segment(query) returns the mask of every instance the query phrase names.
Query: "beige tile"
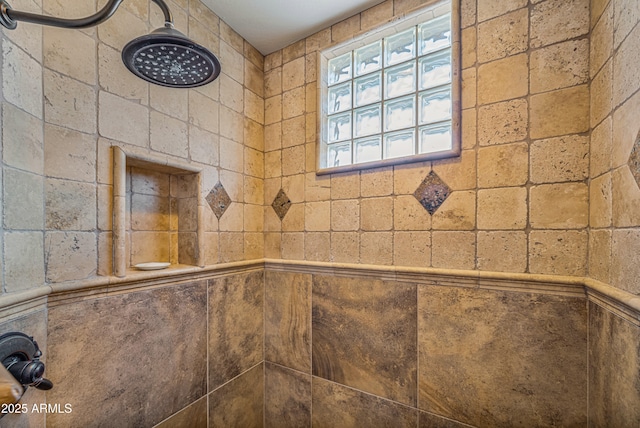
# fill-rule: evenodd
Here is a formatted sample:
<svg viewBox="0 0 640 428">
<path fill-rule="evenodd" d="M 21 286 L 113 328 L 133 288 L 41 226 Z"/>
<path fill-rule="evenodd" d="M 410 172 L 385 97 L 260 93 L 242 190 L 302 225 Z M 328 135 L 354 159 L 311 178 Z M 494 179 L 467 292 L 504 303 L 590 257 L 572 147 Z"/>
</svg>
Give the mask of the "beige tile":
<svg viewBox="0 0 640 428">
<path fill-rule="evenodd" d="M 32 25 L 28 24 L 24 25 L 18 24 L 15 29 L 8 31 L 3 31 L 5 39 L 10 41 L 14 44 L 21 47 L 24 51 L 41 64 L 43 59 L 43 27 L 38 25 Z M 43 13 L 43 6 L 47 9 L 51 0 L 46 1 L 44 6 L 42 0 L 18 0 L 10 3 L 10 7 L 17 10 L 39 14 Z M 68 3 L 64 3 L 66 8 L 75 6 Z M 95 12 L 95 4 L 93 9 L 89 15 Z M 61 14 L 55 16 L 64 16 L 64 12 Z M 83 6 L 78 5 L 80 9 Z"/>
<path fill-rule="evenodd" d="M 590 212 L 589 217 L 589 225 L 593 228 L 597 228 L 610 227 L 612 223 L 612 193 L 611 174 L 607 173 L 591 180 L 589 187 L 589 208 Z"/>
<path fill-rule="evenodd" d="M 3 40 L 2 47 L 3 56 L 2 67 L 2 89 L 4 100 L 22 109 L 38 118 L 43 118 L 43 91 L 42 66 L 35 60 L 22 50 L 8 40 Z"/>
<path fill-rule="evenodd" d="M 282 221 L 282 230 L 286 232 L 300 232 L 304 231 L 305 223 L 304 215 L 305 215 L 305 203 L 293 203 L 290 208 L 286 215 Z"/>
<path fill-rule="evenodd" d="M 529 108 L 528 103 L 526 99 L 520 99 L 479 107 L 477 123 L 478 143 L 482 146 L 507 143 L 520 141 L 526 138 L 528 134 Z"/>
<path fill-rule="evenodd" d="M 476 158 L 475 151 L 471 150 L 464 150 L 459 157 L 438 161 L 434 161 L 433 166 L 433 171 L 453 190 L 465 190 L 475 188 L 476 184 Z M 415 186 L 418 187 L 419 183 Z"/>
<path fill-rule="evenodd" d="M 461 75 L 462 79 L 461 88 L 461 105 L 463 109 L 472 108 L 476 106 L 477 80 L 477 74 L 475 68 L 471 68 L 462 70 Z"/>
<path fill-rule="evenodd" d="M 124 9 L 119 11 L 117 19 L 110 19 L 96 27 L 99 40 L 115 49 L 120 49 L 132 40 L 148 33 L 147 23 L 143 19 Z M 65 16 L 64 14 L 59 16 Z"/>
<path fill-rule="evenodd" d="M 610 4 L 610 0 L 592 0 L 590 4 L 591 14 L 591 28 L 593 28 L 596 23 L 600 18 L 603 13 L 604 9 Z"/>
<path fill-rule="evenodd" d="M 37 174 L 41 174 L 44 167 L 49 165 L 45 161 L 46 154 L 43 153 L 44 138 L 41 120 L 23 111 L 8 103 L 3 103 L 2 114 L 2 132 L 3 151 L 2 156 L 3 160 L 6 165 Z M 59 152 L 65 150 L 62 148 L 58 147 Z"/>
<path fill-rule="evenodd" d="M 303 56 L 292 61 L 284 63 L 282 67 L 282 90 L 287 91 L 294 88 L 302 86 L 305 84 L 305 60 Z"/>
<path fill-rule="evenodd" d="M 478 151 L 478 173 L 477 175 L 478 187 L 482 188 L 503 187 L 513 185 L 524 185 L 528 179 L 529 153 L 529 147 L 527 143 L 514 143 L 480 148 Z"/>
<path fill-rule="evenodd" d="M 305 174 L 305 187 L 304 189 L 306 201 L 314 201 L 329 200 L 330 198 L 331 187 L 330 186 L 331 180 L 330 176 L 318 176 L 313 172 Z"/>
<path fill-rule="evenodd" d="M 413 195 L 398 195 L 394 200 L 394 224 L 393 228 L 395 231 L 406 230 L 427 230 L 431 229 L 432 217 L 429 213 Z"/>
<path fill-rule="evenodd" d="M 475 191 L 457 191 L 451 193 L 449 196 L 432 216 L 432 226 L 433 230 L 474 230 L 476 223 L 476 195 Z"/>
<path fill-rule="evenodd" d="M 475 108 L 473 109 L 467 109 L 462 111 L 461 124 L 461 145 L 463 150 L 471 149 L 476 147 L 477 141 L 477 112 Z"/>
<path fill-rule="evenodd" d="M 282 147 L 284 148 L 302 145 L 305 141 L 305 116 L 298 116 L 298 117 L 287 119 L 282 121 Z"/>
<path fill-rule="evenodd" d="M 282 171 L 283 175 L 301 174 L 305 172 L 305 147 L 301 145 L 283 149 L 282 154 Z"/>
<path fill-rule="evenodd" d="M 530 43 L 533 48 L 541 47 L 587 34 L 589 30 L 590 17 L 589 14 L 589 0 L 548 0 L 534 5 L 531 11 L 530 23 L 531 27 L 531 39 Z"/>
<path fill-rule="evenodd" d="M 147 105 L 149 102 L 149 87 L 150 85 L 127 70 L 123 63 L 121 55 L 120 48 L 115 49 L 101 42 L 98 46 L 98 79 L 101 88 L 113 94 L 132 101 L 142 105 Z"/>
<path fill-rule="evenodd" d="M 139 194 L 133 194 L 131 197 L 131 230 L 136 231 L 166 231 L 170 229 L 169 225 L 171 213 L 170 210 L 170 198 Z"/>
<path fill-rule="evenodd" d="M 273 124 L 282 121 L 282 95 L 276 95 L 265 99 L 265 125 Z"/>
<path fill-rule="evenodd" d="M 305 204 L 305 231 L 329 231 L 331 224 L 331 201 L 321 201 L 319 202 L 309 202 Z"/>
<path fill-rule="evenodd" d="M 481 105 L 527 96 L 529 83 L 528 78 L 529 72 L 528 59 L 528 55 L 524 54 L 520 54 L 481 65 L 478 70 L 478 103 Z"/>
<path fill-rule="evenodd" d="M 369 279 L 341 278 L 331 276 L 313 275 L 312 303 L 314 316 L 312 320 L 313 335 L 312 360 L 313 375 L 322 378 L 408 405 L 416 405 L 416 338 L 416 289 L 414 284 L 388 282 Z"/>
<path fill-rule="evenodd" d="M 640 291 L 640 270 L 639 249 L 640 235 L 637 229 L 615 229 L 612 234 L 611 249 L 612 258 L 610 271 L 611 275 L 611 284 L 621 289 L 637 295 Z"/>
<path fill-rule="evenodd" d="M 612 118 L 610 116 L 592 130 L 591 136 L 590 153 L 590 177 L 596 177 L 610 170 L 611 166 L 612 150 Z"/>
<path fill-rule="evenodd" d="M 281 237 L 281 256 L 283 259 L 298 260 L 304 260 L 304 233 L 298 232 L 294 232 L 292 233 L 283 233 Z"/>
<path fill-rule="evenodd" d="M 588 186 L 583 183 L 565 183 L 563 184 L 554 184 L 535 186 L 530 189 L 530 217 L 529 221 L 532 228 L 539 229 L 574 229 L 583 228 L 588 225 L 589 207 L 589 193 Z"/>
<path fill-rule="evenodd" d="M 184 121 L 188 120 L 188 97 L 189 91 L 185 91 L 178 88 L 170 88 L 157 85 L 149 85 L 149 100 L 151 107 L 160 112 Z"/>
<path fill-rule="evenodd" d="M 43 76 L 44 86 L 44 97 L 48 100 L 45 104 L 45 119 L 47 123 L 59 125 L 86 133 L 96 133 L 97 104 L 95 88 L 84 84 L 59 74 L 45 69 Z M 101 131 L 104 126 L 101 122 Z"/>
<path fill-rule="evenodd" d="M 294 203 L 299 203 L 305 201 L 305 175 L 301 174 L 297 174 L 282 178 L 282 188 L 286 193 L 290 200 Z"/>
<path fill-rule="evenodd" d="M 360 229 L 367 231 L 380 231 L 391 230 L 393 225 L 393 200 L 390 198 L 369 198 L 360 200 Z M 339 201 L 335 201 L 334 203 L 341 202 Z"/>
<path fill-rule="evenodd" d="M 394 266 L 408 266 L 427 267 L 431 265 L 431 236 L 430 232 L 411 231 L 405 232 L 397 230 L 394 234 Z"/>
<path fill-rule="evenodd" d="M 461 14 L 461 27 L 466 28 L 475 24 L 477 16 L 477 0 L 461 0 L 461 6 L 460 4 Z"/>
<path fill-rule="evenodd" d="M 3 235 L 3 246 L 5 255 L 3 263 L 5 291 L 8 293 L 38 287 L 44 285 L 45 281 L 44 262 L 44 237 L 42 232 L 23 232 L 5 231 Z"/>
<path fill-rule="evenodd" d="M 308 232 L 305 236 L 305 260 L 320 261 L 327 262 L 331 261 L 331 232 Z"/>
<path fill-rule="evenodd" d="M 3 190 L 3 226 L 8 229 L 38 230 L 43 228 L 44 218 L 42 203 L 44 197 L 43 180 L 41 176 L 17 170 L 5 168 L 3 172 L 4 177 Z"/>
<path fill-rule="evenodd" d="M 360 250 L 360 237 L 358 232 L 331 232 L 331 261 L 335 262 L 354 263 L 359 263 L 360 257 L 359 258 Z"/>
<path fill-rule="evenodd" d="M 590 104 L 590 120 L 592 127 L 597 126 L 604 119 L 611 114 L 612 110 L 612 61 L 609 61 L 601 70 L 591 82 L 590 95 L 591 95 Z"/>
<path fill-rule="evenodd" d="M 612 196 L 613 206 L 612 208 L 613 222 L 614 227 L 635 227 L 640 225 L 640 190 L 635 180 L 628 167 L 624 166 L 612 171 Z"/>
<path fill-rule="evenodd" d="M 220 107 L 219 116 L 220 124 L 224 124 L 224 126 L 220 127 L 220 136 L 227 138 L 238 143 L 243 144 L 244 132 L 244 123 L 245 119 L 243 115 L 225 107 Z M 216 132 L 213 127 L 209 128 L 204 127 L 214 132 Z M 214 121 L 215 119 L 215 108 L 212 114 Z M 217 103 L 213 103 L 214 107 Z"/>
<path fill-rule="evenodd" d="M 219 147 L 219 136 L 195 126 L 190 125 L 188 129 L 189 135 L 189 153 L 192 160 L 211 166 L 219 166 L 220 162 Z"/>
<path fill-rule="evenodd" d="M 228 262 L 240 261 L 244 259 L 244 244 L 243 233 L 237 232 L 223 232 L 219 234 L 219 261 L 223 263 Z"/>
<path fill-rule="evenodd" d="M 264 97 L 264 74 L 261 68 L 250 62 L 245 62 L 245 72 L 244 83 L 246 88 L 253 92 L 260 97 Z"/>
<path fill-rule="evenodd" d="M 244 171 L 246 175 L 262 179 L 264 176 L 264 153 L 260 151 L 249 148 L 245 146 L 244 153 Z M 262 192 L 259 192 L 258 195 L 262 195 Z"/>
<path fill-rule="evenodd" d="M 467 28 L 461 31 L 461 68 L 464 69 L 471 67 L 476 64 L 477 52 L 477 31 L 475 27 L 470 27 L 472 28 Z"/>
<path fill-rule="evenodd" d="M 511 11 L 518 9 L 527 5 L 527 0 L 517 0 L 506 2 L 498 0 L 486 0 L 484 1 L 478 2 L 477 16 L 479 22 L 485 21 L 492 18 L 499 16 Z"/>
<path fill-rule="evenodd" d="M 224 66 L 221 71 L 239 83 L 243 83 L 244 75 L 244 59 L 243 55 L 227 42 L 220 40 L 220 50 L 219 57 L 220 63 L 225 65 Z"/>
<path fill-rule="evenodd" d="M 264 99 L 253 92 L 245 88 L 244 103 L 244 108 L 246 120 L 252 120 L 262 124 L 264 123 Z"/>
<path fill-rule="evenodd" d="M 640 19 L 640 7 L 636 2 L 625 0 L 613 0 L 614 18 L 615 25 L 614 36 L 614 47 L 618 48 L 623 40 L 633 31 L 634 27 Z"/>
<path fill-rule="evenodd" d="M 531 138 L 544 138 L 574 133 L 586 132 L 589 128 L 589 89 L 587 84 L 570 88 L 531 96 L 530 102 L 530 134 Z"/>
<path fill-rule="evenodd" d="M 525 273 L 527 266 L 527 237 L 525 232 L 517 231 L 496 231 L 492 232 L 478 232 L 477 256 L 478 258 L 478 269 L 487 271 L 510 272 Z"/>
<path fill-rule="evenodd" d="M 356 198 L 360 196 L 360 177 L 358 172 L 353 173 L 331 174 L 331 199 L 345 199 Z M 415 186 L 419 185 L 419 181 Z"/>
<path fill-rule="evenodd" d="M 130 266 L 140 263 L 153 262 L 170 262 L 170 252 L 171 246 L 170 235 L 168 231 L 153 232 L 141 231 L 139 232 L 130 233 L 131 245 Z"/>
<path fill-rule="evenodd" d="M 225 106 L 237 112 L 242 113 L 244 109 L 244 90 L 243 85 L 232 78 L 223 73 L 219 76 L 220 92 L 220 103 Z"/>
<path fill-rule="evenodd" d="M 264 94 L 265 98 L 273 97 L 282 93 L 282 67 L 276 67 L 264 73 Z"/>
<path fill-rule="evenodd" d="M 361 197 L 386 196 L 393 194 L 393 167 L 387 167 L 385 168 L 380 168 L 363 170 L 360 175 Z"/>
<path fill-rule="evenodd" d="M 283 64 L 291 61 L 297 58 L 304 56 L 306 47 L 306 43 L 303 39 L 293 43 L 285 47 L 282 51 Z"/>
<path fill-rule="evenodd" d="M 290 118 L 302 115 L 305 111 L 306 99 L 305 100 L 306 89 L 303 85 L 290 90 L 283 93 L 283 103 L 282 101 L 283 109 L 283 119 L 290 119 Z"/>
<path fill-rule="evenodd" d="M 150 117 L 150 146 L 153 150 L 184 158 L 188 157 L 189 150 L 188 127 L 186 123 L 163 114 L 155 112 L 151 112 Z"/>
<path fill-rule="evenodd" d="M 432 168 L 431 162 L 424 162 L 420 163 L 416 163 L 404 165 L 398 165 L 394 167 L 394 193 L 397 195 L 412 195 L 424 179 L 430 172 Z"/>
<path fill-rule="evenodd" d="M 531 166 L 530 179 L 532 183 L 547 183 L 571 181 L 580 181 L 586 179 L 588 175 L 589 149 L 589 138 L 583 136 L 572 135 L 568 136 L 535 141 L 531 145 Z"/>
<path fill-rule="evenodd" d="M 220 167 L 237 173 L 244 173 L 244 146 L 241 144 L 224 138 L 220 138 Z"/>
<path fill-rule="evenodd" d="M 246 232 L 262 232 L 264 229 L 264 216 L 263 207 L 260 205 L 244 204 L 244 215 L 243 213 L 244 221 L 244 225 L 243 230 Z"/>
<path fill-rule="evenodd" d="M 393 0 L 387 0 L 365 10 L 360 14 L 361 20 L 361 30 L 367 30 L 372 29 L 378 26 L 382 23 L 389 21 L 393 16 L 393 8 L 394 4 Z"/>
<path fill-rule="evenodd" d="M 280 149 L 282 146 L 282 122 L 278 122 L 270 125 L 265 126 L 264 131 L 264 150 L 267 152 Z"/>
<path fill-rule="evenodd" d="M 484 63 L 523 52 L 528 49 L 528 9 L 524 8 L 507 14 L 482 23 L 478 25 L 478 63 Z M 510 8 L 514 7 L 512 2 L 502 4 Z"/>
<path fill-rule="evenodd" d="M 527 224 L 527 188 L 507 187 L 505 188 L 479 190 L 478 195 L 477 224 L 479 229 L 490 230 L 509 230 L 524 229 Z"/>
<path fill-rule="evenodd" d="M 339 43 L 351 39 L 356 34 L 360 32 L 361 26 L 361 21 L 360 16 L 361 15 L 357 14 L 349 18 L 343 20 L 331 26 L 331 32 L 332 42 Z M 397 13 L 395 9 L 397 9 L 397 1 L 394 1 L 394 12 Z"/>
<path fill-rule="evenodd" d="M 282 50 L 279 50 L 267 55 L 265 58 L 265 65 L 264 67 L 265 71 L 269 71 L 277 67 L 282 66 Z"/>
<path fill-rule="evenodd" d="M 611 166 L 615 168 L 621 166 L 626 165 L 635 142 L 640 131 L 640 125 L 637 120 L 637 112 L 640 108 L 640 92 L 633 96 L 633 97 L 617 108 L 613 116 L 613 128 L 612 153 Z"/>
<path fill-rule="evenodd" d="M 591 229 L 589 235 L 589 262 L 588 260 L 589 277 L 590 277 L 608 284 L 611 284 L 610 273 L 612 262 L 612 250 L 611 246 L 612 232 L 611 230 L 596 229 Z"/>
<path fill-rule="evenodd" d="M 531 78 L 531 93 L 534 94 L 581 84 L 586 83 L 589 78 L 589 39 L 582 39 L 564 42 L 533 51 L 530 58 Z"/>
<path fill-rule="evenodd" d="M 362 232 L 360 236 L 360 261 L 365 264 L 388 265 L 393 265 L 393 232 Z"/>
<path fill-rule="evenodd" d="M 45 246 L 47 250 L 45 257 L 46 275 L 47 282 L 58 282 L 87 279 L 96 275 L 97 267 L 97 256 L 96 235 L 91 232 L 45 232 Z"/>
<path fill-rule="evenodd" d="M 475 268 L 476 262 L 476 236 L 474 232 L 462 231 L 434 231 L 432 234 L 432 266 L 438 268 L 462 269 L 470 270 Z"/>
<path fill-rule="evenodd" d="M 613 2 L 609 2 L 609 4 L 601 17 L 593 29 L 590 38 L 590 75 L 592 78 L 609 59 L 613 53 L 613 28 L 614 24 L 613 19 Z"/>
<path fill-rule="evenodd" d="M 617 51 L 614 57 L 613 74 L 613 105 L 617 106 L 629 98 L 638 89 L 640 78 L 640 71 L 636 66 L 640 60 L 640 42 L 637 41 L 640 39 L 640 26 L 636 26 L 634 29 L 620 46 Z"/>
<path fill-rule="evenodd" d="M 259 151 L 264 152 L 264 127 L 263 122 L 260 122 L 247 118 L 244 125 L 244 142 L 246 146 Z M 264 105 L 262 105 L 262 111 L 264 114 Z"/>
<path fill-rule="evenodd" d="M 50 69 L 79 80 L 89 84 L 96 84 L 96 43 L 94 39 L 85 34 L 52 27 L 43 27 L 43 64 Z"/>
<path fill-rule="evenodd" d="M 65 230 L 78 230 L 91 231 L 96 228 L 97 215 L 96 210 L 96 188 L 94 184 L 54 179 L 46 179 L 45 184 L 45 209 L 46 213 L 45 226 L 48 229 Z"/>
<path fill-rule="evenodd" d="M 540 231 L 532 231 L 529 235 L 529 272 L 536 274 L 565 275 L 583 276 L 586 272 L 586 261 L 588 242 L 587 231 L 578 231 L 542 230 Z"/>
<path fill-rule="evenodd" d="M 135 103 L 105 92 L 100 92 L 98 108 L 98 120 L 100 135 L 104 137 L 142 147 L 147 147 L 149 142 L 149 113 L 147 108 Z"/>
<path fill-rule="evenodd" d="M 305 45 L 306 53 L 309 54 L 315 53 L 317 51 L 323 49 L 331 44 L 331 28 L 326 28 L 308 36 L 305 40 Z"/>
</svg>

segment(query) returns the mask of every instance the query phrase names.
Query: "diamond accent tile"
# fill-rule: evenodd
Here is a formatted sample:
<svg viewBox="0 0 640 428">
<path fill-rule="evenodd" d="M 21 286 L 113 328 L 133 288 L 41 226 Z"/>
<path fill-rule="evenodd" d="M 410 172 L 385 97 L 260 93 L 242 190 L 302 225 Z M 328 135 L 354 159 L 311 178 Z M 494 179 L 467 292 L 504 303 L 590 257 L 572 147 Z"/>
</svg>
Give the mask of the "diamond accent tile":
<svg viewBox="0 0 640 428">
<path fill-rule="evenodd" d="M 291 206 L 291 202 L 286 194 L 283 189 L 280 189 L 274 200 L 271 205 L 275 212 L 282 221 L 287 213 Z"/>
<path fill-rule="evenodd" d="M 219 220 L 232 202 L 231 199 L 219 180 L 216 184 L 206 197 L 205 199 L 211 208 L 218 219 Z"/>
<path fill-rule="evenodd" d="M 429 213 L 432 216 L 447 198 L 451 192 L 450 188 L 445 184 L 435 172 L 431 171 L 425 178 L 414 193 L 414 196 Z"/>
<path fill-rule="evenodd" d="M 640 133 L 639 133 L 633 146 L 630 156 L 628 160 L 628 166 L 638 186 L 640 187 Z"/>
</svg>

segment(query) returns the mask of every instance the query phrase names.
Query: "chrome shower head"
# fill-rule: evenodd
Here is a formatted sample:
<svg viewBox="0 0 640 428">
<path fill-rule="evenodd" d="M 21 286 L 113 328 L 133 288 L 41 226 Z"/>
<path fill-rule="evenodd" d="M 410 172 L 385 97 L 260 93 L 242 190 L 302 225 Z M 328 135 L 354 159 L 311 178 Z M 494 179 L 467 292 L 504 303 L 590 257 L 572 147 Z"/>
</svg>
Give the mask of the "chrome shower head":
<svg viewBox="0 0 640 428">
<path fill-rule="evenodd" d="M 122 59 L 126 67 L 137 76 L 149 82 L 163 86 L 178 88 L 189 88 L 204 85 L 213 81 L 218 77 L 221 69 L 220 64 L 216 56 L 205 48 L 192 41 L 175 29 L 168 27 L 164 27 L 155 30 L 150 34 L 134 39 L 125 46 L 122 51 Z"/>
</svg>

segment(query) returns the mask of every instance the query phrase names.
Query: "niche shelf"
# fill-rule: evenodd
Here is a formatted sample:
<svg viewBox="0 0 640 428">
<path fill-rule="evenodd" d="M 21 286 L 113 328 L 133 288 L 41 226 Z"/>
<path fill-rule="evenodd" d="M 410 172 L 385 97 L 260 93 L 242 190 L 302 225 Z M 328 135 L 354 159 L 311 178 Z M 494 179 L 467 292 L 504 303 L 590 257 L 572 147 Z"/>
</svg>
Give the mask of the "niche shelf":
<svg viewBox="0 0 640 428">
<path fill-rule="evenodd" d="M 156 159 L 151 157 L 129 154 L 119 147 L 113 146 L 113 160 L 113 274 L 118 277 L 124 277 L 135 264 L 151 262 L 169 262 L 173 266 L 180 265 L 203 266 L 202 260 L 204 240 L 203 213 L 204 207 L 200 197 L 201 191 L 201 170 L 190 166 L 170 162 L 165 159 Z"/>
</svg>

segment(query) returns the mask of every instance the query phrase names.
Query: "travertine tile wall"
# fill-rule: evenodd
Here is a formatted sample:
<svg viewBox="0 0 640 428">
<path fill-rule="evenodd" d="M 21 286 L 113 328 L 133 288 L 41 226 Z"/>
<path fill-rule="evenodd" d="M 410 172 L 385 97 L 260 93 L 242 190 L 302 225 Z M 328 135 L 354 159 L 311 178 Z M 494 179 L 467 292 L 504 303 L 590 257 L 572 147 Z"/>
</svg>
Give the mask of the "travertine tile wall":
<svg viewBox="0 0 640 428">
<path fill-rule="evenodd" d="M 640 184 L 633 178 L 638 172 L 638 164 L 633 165 L 628 162 L 633 149 L 640 146 L 640 72 L 637 65 L 640 58 L 640 3 L 634 0 L 619 0 L 599 1 L 593 0 L 591 6 L 591 24 L 592 30 L 590 55 L 591 99 L 590 123 L 592 130 L 590 157 L 590 216 L 589 275 L 594 278 L 634 294 L 640 294 Z"/>
<path fill-rule="evenodd" d="M 343 41 L 412 10 L 431 1 L 387 1 L 265 57 L 265 255 L 272 258 L 520 272 L 584 276 L 587 272 L 589 172 L 589 0 L 506 1 L 496 0 L 462 0 L 462 156 L 453 159 L 316 177 L 316 51 Z M 412 195 L 431 169 L 454 191 L 431 217 Z M 282 222 L 268 205 L 282 187 L 293 204 Z"/>
<path fill-rule="evenodd" d="M 119 52 L 127 42 L 164 24 L 159 8 L 146 0 L 125 1 L 112 18 L 99 26 L 80 31 L 60 29 L 20 22 L 16 31 L 2 29 L 2 204 L 3 294 L 42 286 L 46 283 L 88 279 L 111 274 L 112 204 L 112 160 L 110 147 L 117 144 L 129 153 L 159 158 L 160 163 L 171 161 L 187 162 L 203 170 L 202 199 L 219 180 L 233 200 L 227 212 L 219 221 L 210 209 L 205 210 L 205 264 L 261 258 L 263 254 L 263 56 L 198 0 L 180 0 L 169 3 L 177 28 L 214 52 L 223 64 L 220 78 L 210 85 L 190 90 L 165 88 L 143 82 L 124 68 Z M 96 10 L 95 2 L 43 0 L 19 0 L 11 3 L 15 9 L 66 17 L 88 15 Z"/>
</svg>

